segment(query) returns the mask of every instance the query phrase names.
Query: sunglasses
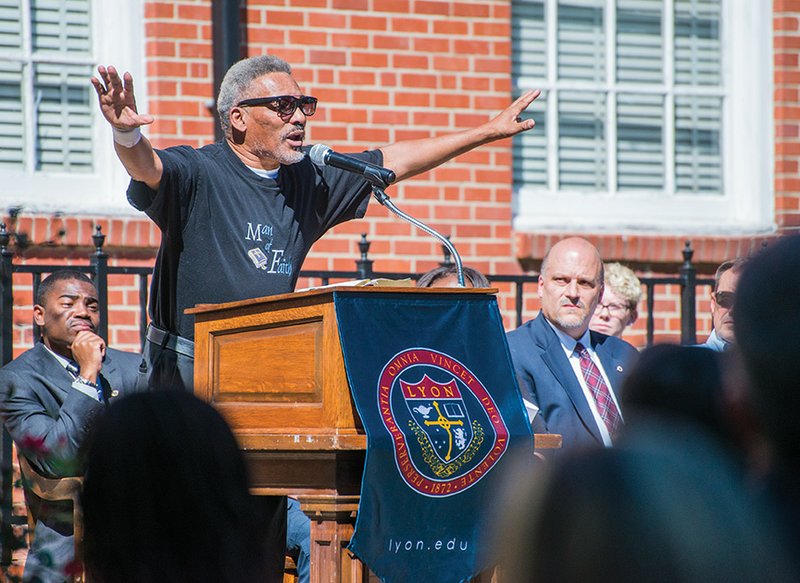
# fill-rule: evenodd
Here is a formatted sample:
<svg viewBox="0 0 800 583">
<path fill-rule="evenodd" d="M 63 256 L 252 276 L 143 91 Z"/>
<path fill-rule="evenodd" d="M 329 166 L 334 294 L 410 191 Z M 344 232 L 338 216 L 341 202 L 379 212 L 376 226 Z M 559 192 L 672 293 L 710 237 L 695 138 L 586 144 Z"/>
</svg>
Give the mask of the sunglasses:
<svg viewBox="0 0 800 583">
<path fill-rule="evenodd" d="M 282 116 L 288 117 L 292 116 L 298 107 L 305 116 L 313 116 L 316 110 L 318 99 L 311 96 L 303 96 L 297 97 L 288 95 L 275 96 L 246 99 L 238 103 L 236 107 L 247 107 L 264 106 L 276 112 Z"/>
<path fill-rule="evenodd" d="M 717 305 L 724 309 L 729 309 L 734 306 L 734 302 L 735 296 L 734 292 L 727 292 L 723 291 L 721 292 L 715 292 L 714 297 Z"/>
</svg>

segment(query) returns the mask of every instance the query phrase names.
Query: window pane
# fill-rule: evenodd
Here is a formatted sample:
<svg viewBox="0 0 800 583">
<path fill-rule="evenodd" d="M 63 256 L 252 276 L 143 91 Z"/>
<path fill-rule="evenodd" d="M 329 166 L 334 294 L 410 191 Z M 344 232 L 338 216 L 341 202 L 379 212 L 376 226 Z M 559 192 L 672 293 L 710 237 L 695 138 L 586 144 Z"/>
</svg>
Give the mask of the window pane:
<svg viewBox="0 0 800 583">
<path fill-rule="evenodd" d="M 515 1 L 512 6 L 513 73 L 516 77 L 533 77 L 544 79 L 547 75 L 546 63 L 547 59 L 546 33 L 544 0 L 532 1 Z"/>
<path fill-rule="evenodd" d="M 558 152 L 559 156 L 559 183 L 561 188 L 570 189 L 593 190 L 606 188 L 606 172 L 607 162 L 605 133 L 606 95 L 598 92 L 562 92 L 559 96 L 558 108 L 559 130 Z"/>
<path fill-rule="evenodd" d="M 565 79 L 598 82 L 605 82 L 605 33 L 604 29 L 603 0 L 571 0 L 558 2 L 558 79 Z"/>
<path fill-rule="evenodd" d="M 720 34 L 721 0 L 675 0 L 675 81 L 677 85 L 718 85 L 722 83 L 721 72 L 721 43 Z"/>
<path fill-rule="evenodd" d="M 525 119 L 533 118 L 537 124 L 534 129 L 517 135 L 513 138 L 514 142 L 514 163 L 513 161 L 515 187 L 531 186 L 546 187 L 548 182 L 547 167 L 547 147 L 546 112 L 547 106 L 546 93 L 544 91 L 521 117 Z"/>
<path fill-rule="evenodd" d="M 21 169 L 24 163 L 23 115 L 21 107 L 22 97 L 21 85 L 22 79 L 21 67 L 19 64 L 0 61 L 0 167 Z"/>
<path fill-rule="evenodd" d="M 676 97 L 675 108 L 676 143 L 675 147 L 676 163 L 676 189 L 681 192 L 703 192 L 721 193 L 723 188 L 721 146 L 722 98 L 715 97 L 701 97 L 684 96 Z"/>
<path fill-rule="evenodd" d="M 662 133 L 664 125 L 664 99 L 661 95 L 620 94 L 617 99 L 617 177 L 619 190 L 641 189 L 652 190 L 661 190 L 664 186 L 664 154 Z"/>
<path fill-rule="evenodd" d="M 69 65 L 39 64 L 35 66 L 34 89 L 37 118 L 37 170 L 66 170 L 82 172 L 90 172 L 92 168 L 92 129 L 90 85 L 86 81 L 91 75 L 93 68 L 89 65 Z"/>
<path fill-rule="evenodd" d="M 662 0 L 619 0 L 617 4 L 617 40 L 616 47 L 617 69 L 617 81 L 625 83 L 661 83 L 663 78 L 662 4 Z"/>
<path fill-rule="evenodd" d="M 74 54 L 78 53 L 87 54 L 91 53 L 90 36 L 90 11 L 89 0 L 31 0 L 33 48 L 36 52 L 45 53 Z"/>
<path fill-rule="evenodd" d="M 22 22 L 21 4 L 20 0 L 0 0 L 0 54 L 6 51 L 20 51 L 22 47 L 22 36 L 20 23 Z"/>
</svg>

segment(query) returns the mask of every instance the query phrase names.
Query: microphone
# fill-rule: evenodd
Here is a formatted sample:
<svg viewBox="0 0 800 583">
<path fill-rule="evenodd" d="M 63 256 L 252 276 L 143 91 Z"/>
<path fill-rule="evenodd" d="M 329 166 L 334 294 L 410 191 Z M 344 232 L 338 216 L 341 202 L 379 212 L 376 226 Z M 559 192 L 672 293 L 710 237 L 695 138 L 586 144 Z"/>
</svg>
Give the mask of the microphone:
<svg viewBox="0 0 800 583">
<path fill-rule="evenodd" d="M 390 170 L 364 161 L 358 158 L 336 152 L 326 145 L 322 144 L 316 144 L 310 149 L 309 156 L 312 162 L 319 166 L 329 166 L 362 175 L 371 183 L 385 186 L 391 184 L 396 180 L 396 176 L 394 172 Z"/>
</svg>

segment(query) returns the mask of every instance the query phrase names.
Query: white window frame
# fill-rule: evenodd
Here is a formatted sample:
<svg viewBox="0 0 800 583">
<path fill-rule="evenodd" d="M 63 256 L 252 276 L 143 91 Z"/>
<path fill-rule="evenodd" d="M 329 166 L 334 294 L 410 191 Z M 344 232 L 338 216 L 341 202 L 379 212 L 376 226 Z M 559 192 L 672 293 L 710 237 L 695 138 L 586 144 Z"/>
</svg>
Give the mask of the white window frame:
<svg viewBox="0 0 800 583">
<path fill-rule="evenodd" d="M 0 181 L 4 185 L 0 192 L 0 208 L 4 211 L 11 207 L 21 206 L 24 212 L 49 213 L 135 214 L 124 196 L 129 178 L 116 156 L 110 127 L 100 113 L 95 94 L 87 76 L 86 83 L 91 90 L 90 99 L 92 106 L 92 152 L 95 169 L 89 173 L 71 173 L 67 171 L 38 171 L 29 167 L 19 170 L 0 168 Z M 92 43 L 95 65 L 113 64 L 121 70 L 130 71 L 136 83 L 137 105 L 140 111 L 146 111 L 147 104 L 144 73 L 144 0 L 125 0 L 120 2 L 105 0 L 92 0 Z M 26 149 L 36 148 L 32 135 L 33 121 L 32 96 L 23 91 L 23 99 L 28 101 L 24 123 Z M 26 37 L 25 43 L 30 46 L 29 24 L 22 22 L 23 33 Z M 29 15 L 29 1 L 23 0 L 23 15 Z M 23 82 L 32 73 L 27 65 L 23 73 Z M 37 62 L 27 53 L 28 64 Z"/>
<path fill-rule="evenodd" d="M 679 193 L 674 192 L 674 151 L 665 151 L 665 190 L 656 192 L 618 191 L 616 187 L 616 94 L 655 92 L 666 95 L 677 94 L 671 83 L 671 68 L 674 36 L 671 17 L 662 19 L 666 69 L 670 70 L 663 86 L 620 84 L 605 86 L 608 100 L 606 127 L 608 178 L 606 191 L 568 191 L 558 189 L 558 132 L 557 107 L 552 92 L 553 88 L 597 90 L 598 86 L 560 81 L 556 86 L 557 25 L 556 0 L 545 0 L 548 60 L 548 79 L 515 78 L 518 91 L 539 88 L 548 93 L 546 129 L 548 181 L 547 188 L 533 187 L 515 188 L 513 228 L 519 232 L 565 231 L 603 233 L 654 231 L 727 235 L 774 230 L 774 185 L 773 170 L 774 152 L 772 20 L 772 7 L 750 0 L 723 0 L 721 19 L 721 43 L 724 88 L 722 126 L 723 194 Z M 674 109 L 667 98 L 665 117 L 668 139 L 674 132 Z M 613 72 L 616 65 L 614 43 L 607 43 L 606 68 Z M 606 38 L 615 38 L 615 19 L 606 17 Z M 615 13 L 616 0 L 606 0 L 606 15 Z M 664 15 L 674 10 L 674 0 L 664 0 Z M 718 89 L 709 89 L 710 94 L 719 94 Z"/>
</svg>

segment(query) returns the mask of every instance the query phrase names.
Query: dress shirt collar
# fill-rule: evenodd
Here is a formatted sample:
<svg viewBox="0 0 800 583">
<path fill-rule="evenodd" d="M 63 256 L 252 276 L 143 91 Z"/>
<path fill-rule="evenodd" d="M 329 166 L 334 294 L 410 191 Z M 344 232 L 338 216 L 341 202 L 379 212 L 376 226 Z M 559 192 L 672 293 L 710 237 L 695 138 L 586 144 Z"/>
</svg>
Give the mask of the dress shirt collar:
<svg viewBox="0 0 800 583">
<path fill-rule="evenodd" d="M 588 328 L 580 338 L 576 340 L 555 326 L 545 317 L 545 320 L 555 333 L 568 356 L 574 353 L 575 348 L 578 342 L 579 342 L 590 351 L 594 351 L 591 343 L 591 339 L 590 332 Z"/>
<path fill-rule="evenodd" d="M 43 342 L 42 343 L 43 347 L 56 359 L 63 368 L 72 374 L 70 367 L 74 362 L 56 353 Z"/>
</svg>

